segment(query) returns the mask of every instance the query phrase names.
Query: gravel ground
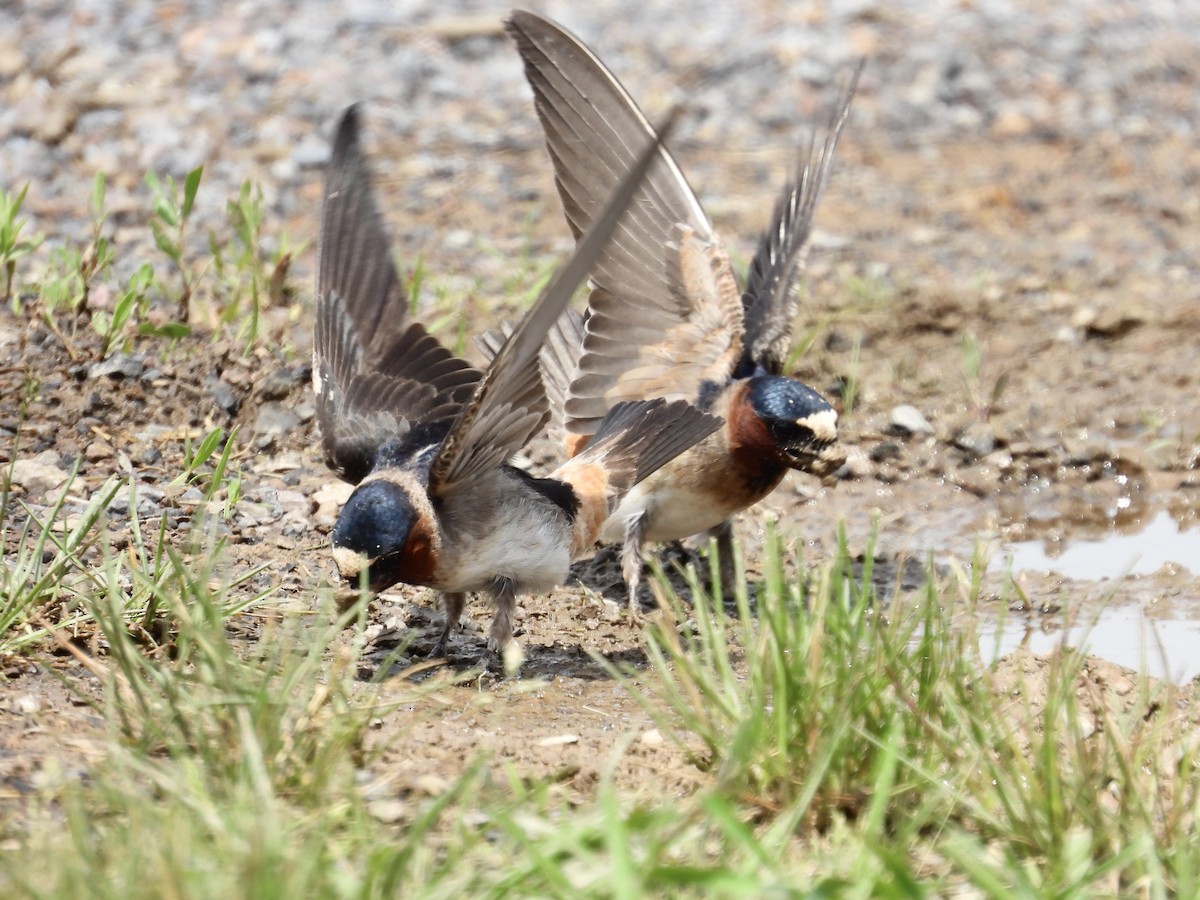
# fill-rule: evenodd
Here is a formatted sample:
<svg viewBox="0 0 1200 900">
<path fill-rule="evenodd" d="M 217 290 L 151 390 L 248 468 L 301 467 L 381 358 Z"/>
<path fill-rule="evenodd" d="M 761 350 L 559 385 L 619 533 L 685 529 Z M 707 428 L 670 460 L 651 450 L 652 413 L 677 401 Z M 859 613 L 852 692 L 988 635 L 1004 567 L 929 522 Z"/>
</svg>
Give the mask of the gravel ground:
<svg viewBox="0 0 1200 900">
<path fill-rule="evenodd" d="M 460 222 L 462 229 L 510 233 L 504 218 L 509 202 L 530 199 L 522 185 L 527 154 L 539 148 L 540 137 L 517 60 L 499 26 L 507 7 L 486 3 L 383 2 L 215 3 L 83 2 L 0 3 L 0 16 L 16 25 L 0 29 L 0 184 L 33 183 L 28 202 L 32 227 L 64 240 L 84 234 L 86 186 L 96 171 L 110 173 L 116 222 L 133 227 L 145 205 L 141 176 L 149 169 L 178 177 L 204 162 L 209 219 L 248 177 L 263 185 L 271 215 L 311 237 L 318 181 L 333 117 L 350 101 L 368 102 L 372 130 L 388 143 L 399 202 L 419 208 L 442 182 L 464 180 L 483 197 L 498 220 Z M 1124 3 L 1072 0 L 1056 3 L 959 2 L 691 3 L 685 16 L 674 2 L 548 4 L 540 8 L 590 40 L 651 111 L 682 97 L 688 109 L 675 146 L 684 159 L 724 148 L 738 154 L 789 146 L 829 80 L 861 54 L 871 58 L 854 110 L 852 136 L 881 150 L 955 139 L 1023 136 L 1156 140 L 1170 134 L 1190 138 L 1200 117 L 1200 7 L 1188 2 Z M 701 163 L 692 180 L 721 197 L 723 183 Z"/>
</svg>

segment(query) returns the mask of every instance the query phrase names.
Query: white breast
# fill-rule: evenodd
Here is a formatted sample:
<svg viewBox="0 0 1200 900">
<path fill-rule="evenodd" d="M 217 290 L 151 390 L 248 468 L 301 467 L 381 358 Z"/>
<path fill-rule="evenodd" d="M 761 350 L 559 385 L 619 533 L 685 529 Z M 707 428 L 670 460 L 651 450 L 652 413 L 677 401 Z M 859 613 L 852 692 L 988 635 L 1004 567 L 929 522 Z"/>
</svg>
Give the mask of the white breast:
<svg viewBox="0 0 1200 900">
<path fill-rule="evenodd" d="M 497 578 L 507 578 L 515 582 L 519 593 L 545 593 L 565 581 L 569 573 L 570 560 L 569 551 L 570 534 L 563 516 L 548 508 L 544 501 L 521 499 L 503 504 L 484 522 L 444 543 L 437 573 L 438 588 L 445 591 L 466 592 L 488 590 Z"/>
<path fill-rule="evenodd" d="M 714 528 L 736 511 L 706 495 L 679 489 L 667 480 L 652 476 L 630 490 L 613 514 L 605 522 L 601 530 L 600 541 L 606 543 L 623 543 L 628 522 L 643 515 L 647 518 L 646 541 L 657 542 L 682 539 Z"/>
</svg>

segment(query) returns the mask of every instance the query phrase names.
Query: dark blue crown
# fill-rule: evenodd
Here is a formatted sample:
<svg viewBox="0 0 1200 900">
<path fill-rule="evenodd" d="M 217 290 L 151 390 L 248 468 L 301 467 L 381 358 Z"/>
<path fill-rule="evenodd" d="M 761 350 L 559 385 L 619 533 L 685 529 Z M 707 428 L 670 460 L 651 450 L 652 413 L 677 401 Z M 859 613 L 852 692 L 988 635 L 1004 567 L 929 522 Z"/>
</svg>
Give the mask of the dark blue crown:
<svg viewBox="0 0 1200 900">
<path fill-rule="evenodd" d="M 831 436 L 825 433 L 829 430 L 830 422 L 815 423 L 810 417 L 834 411 L 831 405 L 818 393 L 803 383 L 786 377 L 763 375 L 749 379 L 748 399 L 755 414 L 762 420 L 781 449 L 807 448 L 828 443 Z M 814 433 L 814 425 L 823 425 Z"/>
<path fill-rule="evenodd" d="M 401 552 L 404 548 L 416 516 L 407 495 L 400 487 L 385 480 L 376 480 L 360 485 L 352 494 L 340 513 L 332 534 L 332 542 L 335 547 L 343 547 L 373 558 Z"/>
</svg>

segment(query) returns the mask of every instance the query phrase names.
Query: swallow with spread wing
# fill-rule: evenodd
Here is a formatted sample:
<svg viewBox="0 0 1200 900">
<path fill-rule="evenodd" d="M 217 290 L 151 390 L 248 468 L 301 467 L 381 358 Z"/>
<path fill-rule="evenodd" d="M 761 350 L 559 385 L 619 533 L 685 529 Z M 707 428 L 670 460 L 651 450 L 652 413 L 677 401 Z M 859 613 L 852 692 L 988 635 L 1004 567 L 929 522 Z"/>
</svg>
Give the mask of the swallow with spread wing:
<svg viewBox="0 0 1200 900">
<path fill-rule="evenodd" d="M 333 556 L 342 576 L 354 584 L 364 578 L 376 592 L 399 582 L 436 588 L 445 598 L 446 622 L 433 655 L 443 655 L 450 631 L 460 618 L 466 592 L 489 592 L 496 609 L 487 647 L 496 655 L 510 642 L 516 594 L 548 591 L 567 577 L 570 560 L 593 547 L 600 527 L 631 487 L 720 426 L 719 420 L 684 403 L 659 400 L 615 404 L 599 424 L 588 448 L 545 478 L 535 478 L 505 463 L 543 426 L 549 410 L 535 359 L 547 333 L 589 271 L 644 176 L 658 143 L 649 134 L 590 212 L 595 222 L 482 374 L 452 354 L 409 315 L 409 301 L 395 271 L 360 144 L 357 109 L 350 106 L 339 123 L 326 180 L 319 249 L 313 375 L 323 447 L 330 467 L 357 486 L 340 513 L 332 533 Z"/>
<path fill-rule="evenodd" d="M 601 253 L 593 271 L 586 319 L 568 311 L 557 325 L 542 355 L 543 379 L 571 455 L 592 440 L 607 411 L 620 402 L 649 398 L 685 399 L 723 418 L 725 426 L 630 491 L 601 530 L 602 541 L 623 543 L 622 560 L 632 614 L 640 612 L 636 597 L 644 542 L 679 539 L 710 530 L 718 539 L 725 589 L 733 576 L 730 516 L 764 498 L 792 468 L 827 478 L 846 458 L 837 441 L 837 412 L 815 390 L 784 374 L 797 302 L 793 288 L 806 259 L 813 215 L 828 178 L 837 144 L 862 65 L 840 99 L 822 140 L 815 133 L 793 181 L 786 186 L 750 266 L 745 291 L 740 291 L 728 256 L 674 159 L 663 145 L 624 222 Z M 590 49 L 562 27 L 537 14 L 518 10 L 505 22 L 524 63 L 569 226 L 577 239 L 590 224 L 596 199 L 609 193 L 625 166 L 654 130 L 625 89 Z"/>
</svg>

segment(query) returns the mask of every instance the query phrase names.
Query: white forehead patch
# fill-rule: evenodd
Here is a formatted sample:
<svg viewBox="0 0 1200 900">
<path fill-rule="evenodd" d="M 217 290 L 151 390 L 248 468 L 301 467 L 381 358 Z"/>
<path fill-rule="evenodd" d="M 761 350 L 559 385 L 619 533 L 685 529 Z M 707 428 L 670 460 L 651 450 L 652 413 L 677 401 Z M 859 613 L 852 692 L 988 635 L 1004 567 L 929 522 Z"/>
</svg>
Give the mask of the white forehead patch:
<svg viewBox="0 0 1200 900">
<path fill-rule="evenodd" d="M 837 412 L 832 409 L 827 409 L 809 415 L 801 419 L 797 420 L 797 424 L 804 426 L 811 430 L 816 439 L 822 441 L 832 441 L 837 439 Z"/>
</svg>

